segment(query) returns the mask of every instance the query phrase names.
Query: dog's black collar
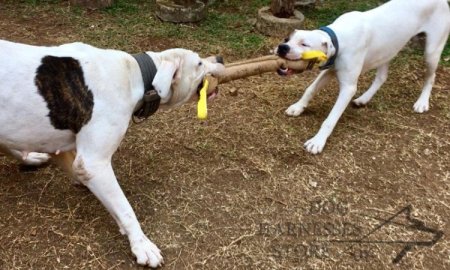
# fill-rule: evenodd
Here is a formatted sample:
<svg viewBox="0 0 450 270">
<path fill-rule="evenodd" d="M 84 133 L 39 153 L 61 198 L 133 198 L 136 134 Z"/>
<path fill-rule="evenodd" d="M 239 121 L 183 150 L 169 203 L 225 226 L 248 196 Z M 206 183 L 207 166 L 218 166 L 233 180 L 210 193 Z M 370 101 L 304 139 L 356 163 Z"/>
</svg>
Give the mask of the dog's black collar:
<svg viewBox="0 0 450 270">
<path fill-rule="evenodd" d="M 335 48 L 335 54 L 330 58 L 328 60 L 324 65 L 320 66 L 320 69 L 323 70 L 328 69 L 334 66 L 339 50 L 339 43 L 336 35 L 334 31 L 330 28 L 326 26 L 322 27 L 320 27 L 319 30 L 326 32 L 330 37 L 333 45 Z"/>
<path fill-rule="evenodd" d="M 146 53 L 140 53 L 132 55 L 136 60 L 140 68 L 141 73 L 144 84 L 144 94 L 142 104 L 133 114 L 133 118 L 134 122 L 141 122 L 146 119 L 152 115 L 158 110 L 160 103 L 161 99 L 157 92 L 154 88 L 152 82 L 157 73 L 157 69 L 151 57 Z"/>
</svg>

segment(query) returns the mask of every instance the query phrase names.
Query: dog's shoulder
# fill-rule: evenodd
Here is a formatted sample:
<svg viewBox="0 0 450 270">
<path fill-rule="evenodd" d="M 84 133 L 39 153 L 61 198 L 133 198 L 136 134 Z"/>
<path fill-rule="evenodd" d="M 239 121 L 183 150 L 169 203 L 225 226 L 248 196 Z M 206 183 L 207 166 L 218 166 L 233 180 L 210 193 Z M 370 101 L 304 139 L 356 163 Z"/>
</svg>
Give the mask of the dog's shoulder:
<svg viewBox="0 0 450 270">
<path fill-rule="evenodd" d="M 106 54 L 110 56 L 114 54 L 120 55 L 124 53 L 123 51 L 105 48 L 102 48 L 81 42 L 75 42 L 71 43 L 68 43 L 60 45 L 56 47 L 50 47 L 48 48 L 53 48 L 55 50 L 59 50 L 66 53 L 70 52 L 71 53 L 76 55 L 77 54 L 86 54 L 97 55 L 101 56 Z"/>
<path fill-rule="evenodd" d="M 72 43 L 68 43 L 60 45 L 57 47 L 63 50 L 67 50 L 84 51 L 93 51 L 102 50 L 89 44 L 88 44 L 81 42 L 74 42 Z"/>
</svg>

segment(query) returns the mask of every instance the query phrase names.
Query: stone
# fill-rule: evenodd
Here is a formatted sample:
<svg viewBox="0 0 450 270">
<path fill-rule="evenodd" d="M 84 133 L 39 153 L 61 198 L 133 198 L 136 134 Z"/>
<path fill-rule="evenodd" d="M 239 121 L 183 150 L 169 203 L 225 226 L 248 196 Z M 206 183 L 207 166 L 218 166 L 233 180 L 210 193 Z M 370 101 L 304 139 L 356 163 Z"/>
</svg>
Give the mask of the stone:
<svg viewBox="0 0 450 270">
<path fill-rule="evenodd" d="M 318 0 L 298 0 L 297 2 L 296 0 L 295 6 L 298 7 L 304 7 L 315 6 L 315 5 L 317 1 Z"/>
<path fill-rule="evenodd" d="M 114 0 L 70 0 L 70 3 L 73 4 L 83 6 L 87 8 L 92 9 L 103 8 L 112 6 L 112 5 L 114 2 Z"/>
<path fill-rule="evenodd" d="M 206 6 L 204 2 L 200 1 L 195 1 L 195 4 L 191 6 L 185 6 L 177 4 L 170 0 L 156 0 L 156 13 L 157 17 L 164 21 L 179 23 L 197 22 L 201 20 L 205 17 L 206 13 Z"/>
<path fill-rule="evenodd" d="M 233 87 L 229 89 L 229 92 L 230 96 L 237 96 L 238 94 L 238 89 L 235 87 Z"/>
<path fill-rule="evenodd" d="M 256 27 L 262 34 L 275 37 L 285 37 L 287 36 L 296 29 L 301 29 L 305 18 L 303 14 L 298 10 L 294 10 L 294 16 L 290 18 L 279 18 L 274 16 L 271 12 L 269 7 L 262 7 L 258 12 L 258 17 Z"/>
</svg>

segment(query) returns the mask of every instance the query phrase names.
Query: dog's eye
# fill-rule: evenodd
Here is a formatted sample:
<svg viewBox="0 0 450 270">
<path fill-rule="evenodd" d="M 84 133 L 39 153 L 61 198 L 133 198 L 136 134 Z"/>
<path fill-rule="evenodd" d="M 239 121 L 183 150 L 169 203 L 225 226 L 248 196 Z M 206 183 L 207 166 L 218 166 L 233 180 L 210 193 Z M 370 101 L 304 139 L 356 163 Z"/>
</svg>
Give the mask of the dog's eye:
<svg viewBox="0 0 450 270">
<path fill-rule="evenodd" d="M 311 46 L 305 43 L 300 44 L 304 47 L 309 47 Z"/>
<path fill-rule="evenodd" d="M 289 42 L 290 38 L 288 37 L 284 39 L 285 44 L 286 43 Z"/>
<path fill-rule="evenodd" d="M 202 64 L 204 63 L 200 62 L 199 61 L 198 66 L 202 66 Z"/>
</svg>

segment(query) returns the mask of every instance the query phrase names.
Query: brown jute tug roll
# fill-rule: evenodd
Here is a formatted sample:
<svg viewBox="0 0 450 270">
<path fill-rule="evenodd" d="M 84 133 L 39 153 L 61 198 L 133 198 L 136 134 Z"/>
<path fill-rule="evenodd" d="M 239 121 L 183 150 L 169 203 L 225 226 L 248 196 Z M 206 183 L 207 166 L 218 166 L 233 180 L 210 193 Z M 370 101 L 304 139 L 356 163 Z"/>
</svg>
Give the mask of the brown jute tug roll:
<svg viewBox="0 0 450 270">
<path fill-rule="evenodd" d="M 209 84 L 209 89 L 215 89 L 220 84 L 235 80 L 244 78 L 269 72 L 275 72 L 279 70 L 292 70 L 298 73 L 305 71 L 303 70 L 311 69 L 319 61 L 318 59 L 302 60 L 297 60 L 293 61 L 285 59 L 275 55 L 270 55 L 257 58 L 236 62 L 225 65 L 225 71 L 220 76 L 216 77 L 209 75 L 207 77 Z"/>
</svg>

